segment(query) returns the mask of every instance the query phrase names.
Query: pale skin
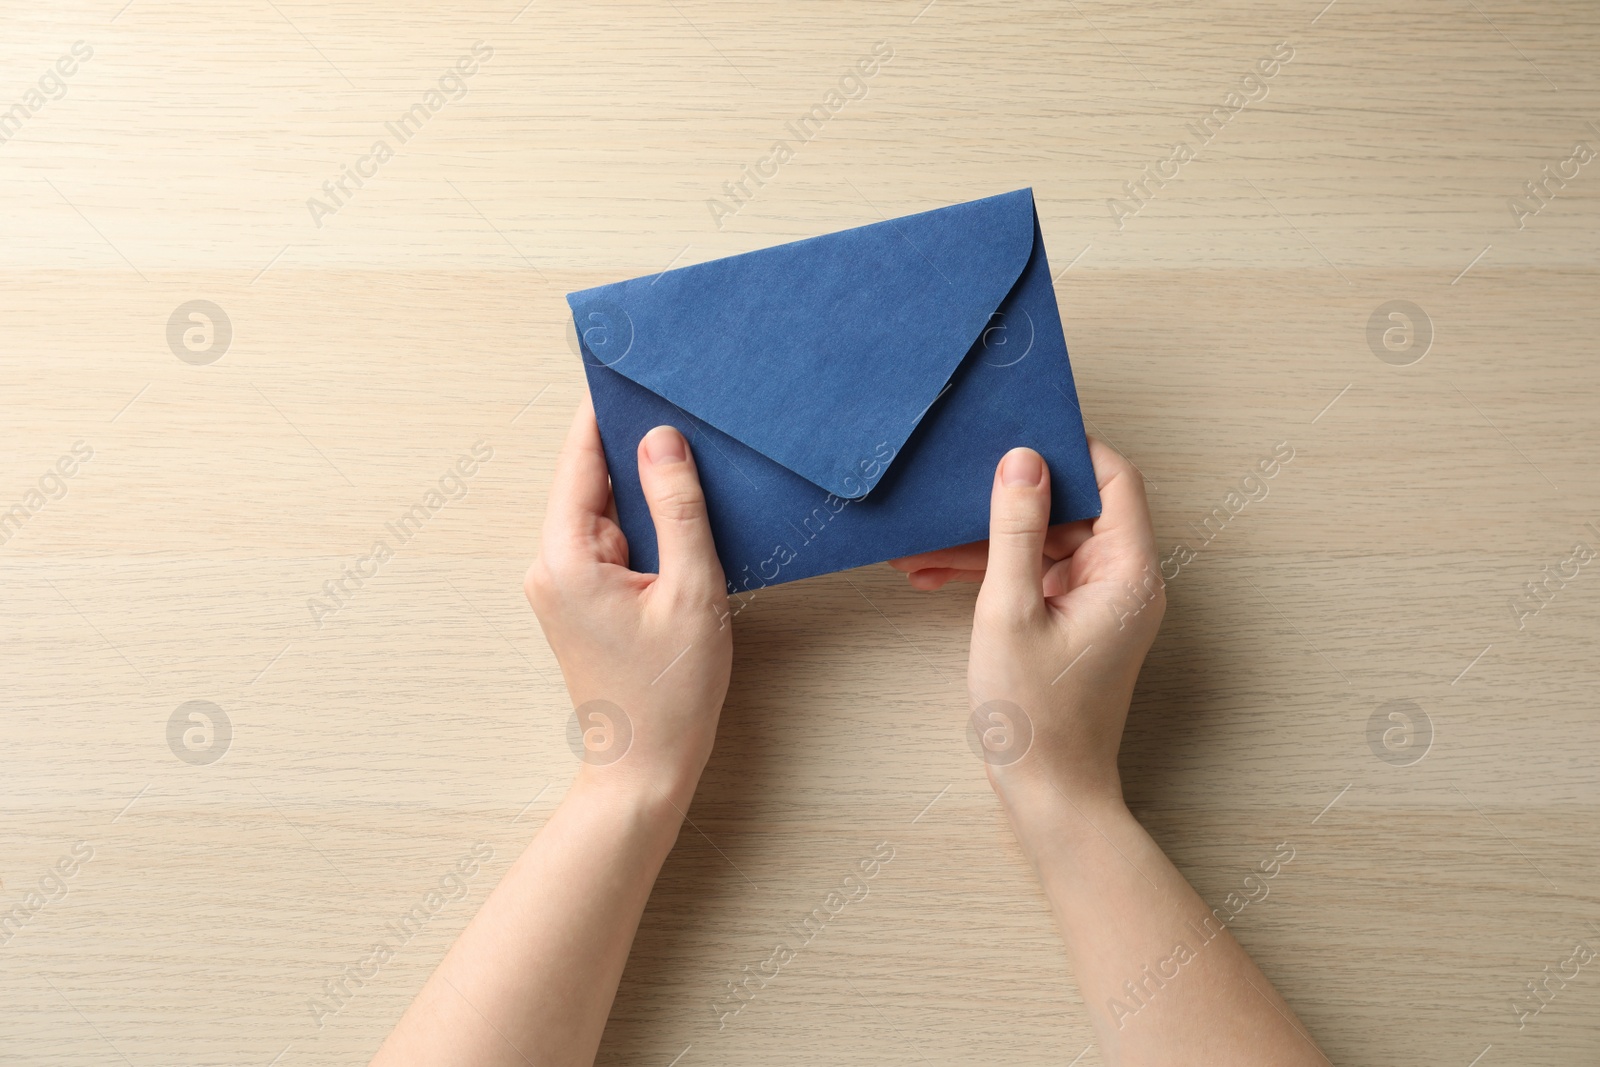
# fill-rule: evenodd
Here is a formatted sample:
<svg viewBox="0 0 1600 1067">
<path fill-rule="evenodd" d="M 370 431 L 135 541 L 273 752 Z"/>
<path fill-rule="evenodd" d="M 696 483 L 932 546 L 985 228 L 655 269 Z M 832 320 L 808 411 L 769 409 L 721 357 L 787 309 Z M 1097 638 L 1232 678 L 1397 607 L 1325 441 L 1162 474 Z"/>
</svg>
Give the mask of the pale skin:
<svg viewBox="0 0 1600 1067">
<path fill-rule="evenodd" d="M 969 698 L 980 709 L 1000 700 L 1019 706 L 1033 728 L 1032 744 L 1020 761 L 988 763 L 989 779 L 1044 888 L 1097 1034 L 1102 1061 L 1120 1065 L 1314 1065 L 1328 1062 L 1284 1000 L 1166 856 L 1125 805 L 1116 760 L 1137 674 L 1160 626 L 1166 598 L 1142 477 L 1134 466 L 1102 442 L 1089 440 L 1103 514 L 1094 520 L 1048 528 L 1049 482 L 1040 456 L 1020 448 L 1003 457 L 992 488 L 990 541 L 894 561 L 916 588 L 934 590 L 953 580 L 980 580 L 969 660 Z"/>
<path fill-rule="evenodd" d="M 602 699 L 621 709 L 633 734 L 621 759 L 583 763 L 561 804 L 487 899 L 377 1053 L 375 1066 L 592 1064 L 638 924 L 658 871 L 674 843 L 713 744 L 733 658 L 726 595 L 691 450 L 677 430 L 658 426 L 640 444 L 637 461 L 661 548 L 658 576 L 629 571 L 592 407 L 586 399 L 577 412 L 556 470 L 540 549 L 524 585 L 578 709 Z M 1136 469 L 1099 441 L 1089 442 L 1105 510 L 1097 520 L 1047 529 L 1050 485 L 1040 456 L 1025 448 L 1008 453 L 995 473 L 989 541 L 895 561 L 917 589 L 936 590 L 952 580 L 980 581 L 967 678 L 974 706 L 1020 708 L 1034 736 L 1021 760 L 988 764 L 989 780 L 1044 888 L 1098 1035 L 1102 1061 L 1118 1065 L 1233 1064 L 1309 1065 L 1327 1062 L 1291 1010 L 1228 931 L 1204 941 L 1193 931 L 1212 913 L 1123 804 L 1116 756 L 1137 673 L 1158 629 L 1165 602 L 1142 481 Z M 1179 964 L 1173 950 L 1183 940 L 1192 952 Z M 1144 983 L 1138 1002 L 1122 983 Z M 1146 979 L 1146 966 L 1177 976 Z M 619 735 L 596 732 L 601 747 Z"/>
</svg>

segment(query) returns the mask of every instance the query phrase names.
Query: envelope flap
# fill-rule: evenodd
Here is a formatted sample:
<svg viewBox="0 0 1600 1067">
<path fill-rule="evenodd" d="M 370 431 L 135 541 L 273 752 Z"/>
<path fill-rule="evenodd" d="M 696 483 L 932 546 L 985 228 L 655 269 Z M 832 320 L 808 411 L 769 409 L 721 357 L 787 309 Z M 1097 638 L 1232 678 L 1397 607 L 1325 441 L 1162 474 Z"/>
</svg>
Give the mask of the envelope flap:
<svg viewBox="0 0 1600 1067">
<path fill-rule="evenodd" d="M 1027 264 L 1035 236 L 1032 190 L 1022 190 L 569 294 L 568 298 L 586 360 L 610 368 L 841 498 L 865 497 L 939 395 Z"/>
</svg>

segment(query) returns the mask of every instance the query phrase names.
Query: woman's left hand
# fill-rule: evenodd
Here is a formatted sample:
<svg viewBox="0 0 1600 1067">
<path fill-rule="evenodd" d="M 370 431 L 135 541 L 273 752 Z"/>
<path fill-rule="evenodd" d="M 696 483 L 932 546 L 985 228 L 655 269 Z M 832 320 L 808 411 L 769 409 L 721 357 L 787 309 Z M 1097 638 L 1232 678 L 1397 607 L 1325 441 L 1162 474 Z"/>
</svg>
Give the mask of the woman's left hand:
<svg viewBox="0 0 1600 1067">
<path fill-rule="evenodd" d="M 560 665 L 585 738 L 582 774 L 611 783 L 654 786 L 684 809 L 710 753 L 731 670 L 731 637 L 724 575 L 714 546 L 704 497 L 688 442 L 673 426 L 656 426 L 638 447 L 639 474 L 658 537 L 660 574 L 644 574 L 628 570 L 628 545 L 618 524 L 592 401 L 586 396 L 576 415 L 558 463 L 543 531 L 541 552 L 528 571 L 524 589 Z"/>
</svg>

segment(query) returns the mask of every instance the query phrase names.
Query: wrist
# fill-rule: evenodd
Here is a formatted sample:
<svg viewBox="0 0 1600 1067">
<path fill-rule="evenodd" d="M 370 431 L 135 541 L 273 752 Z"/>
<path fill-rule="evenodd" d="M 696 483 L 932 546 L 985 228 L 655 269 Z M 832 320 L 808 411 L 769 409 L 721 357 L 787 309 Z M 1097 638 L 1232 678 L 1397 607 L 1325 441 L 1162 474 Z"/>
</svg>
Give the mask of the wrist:
<svg viewBox="0 0 1600 1067">
<path fill-rule="evenodd" d="M 1106 774 L 1073 776 L 1072 780 L 1063 785 L 1047 772 L 1017 773 L 1020 768 L 991 768 L 990 780 L 1019 840 L 1030 853 L 1056 846 L 1073 847 L 1086 838 L 1096 836 L 1108 825 L 1114 825 L 1132 818 L 1123 798 L 1119 778 L 1114 768 Z"/>
<path fill-rule="evenodd" d="M 626 813 L 647 826 L 671 830 L 675 834 L 691 803 L 699 778 L 699 767 L 646 767 L 631 765 L 625 760 L 613 765 L 581 765 L 569 795 L 581 797 L 583 801 Z"/>
</svg>

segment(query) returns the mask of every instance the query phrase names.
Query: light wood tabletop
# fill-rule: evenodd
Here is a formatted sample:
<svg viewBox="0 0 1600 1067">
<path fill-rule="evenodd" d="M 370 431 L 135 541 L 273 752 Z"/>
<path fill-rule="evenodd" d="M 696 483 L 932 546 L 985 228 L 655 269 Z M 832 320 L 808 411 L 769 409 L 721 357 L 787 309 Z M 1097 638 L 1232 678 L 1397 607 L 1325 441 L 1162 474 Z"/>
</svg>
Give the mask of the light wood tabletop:
<svg viewBox="0 0 1600 1067">
<path fill-rule="evenodd" d="M 400 4 L 78 0 L 8 7 L 0 19 L 0 565 L 5 611 L 0 819 L 0 1063 L 304 1066 L 364 1063 L 492 886 L 560 800 L 575 771 L 561 676 L 522 594 L 557 448 L 584 387 L 565 292 L 1014 189 L 1033 187 L 1087 424 L 1145 472 L 1172 603 L 1137 692 L 1121 760 L 1131 806 L 1294 1006 L 1334 1063 L 1496 1067 L 1600 1063 L 1600 855 L 1599 365 L 1600 10 L 1586 0 L 1215 4 L 921 0 L 771 6 L 696 0 L 590 6 L 535 0 Z M 644 917 L 598 1058 L 604 1064 L 1096 1064 L 1102 1061 L 1047 908 L 967 743 L 964 671 L 973 589 L 919 595 L 884 564 L 764 590 L 736 619 L 736 667 L 714 757 Z M 893 858 L 737 1015 L 725 1016 L 728 990 L 875 849 Z M 1294 856 L 1259 895 L 1242 880 L 1286 844 Z M 1271 480 L 1247 478 L 1275 450 L 1292 456 Z M 398 538 L 392 524 L 420 503 L 428 521 Z"/>
</svg>

